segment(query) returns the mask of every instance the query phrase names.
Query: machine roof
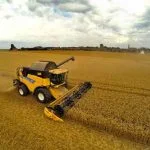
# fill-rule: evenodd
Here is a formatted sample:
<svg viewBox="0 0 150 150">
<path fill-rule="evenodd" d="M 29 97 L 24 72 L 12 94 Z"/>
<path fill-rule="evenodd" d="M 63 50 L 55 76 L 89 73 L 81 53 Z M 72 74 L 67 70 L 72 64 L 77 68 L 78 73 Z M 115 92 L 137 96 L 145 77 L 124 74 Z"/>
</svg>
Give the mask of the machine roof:
<svg viewBox="0 0 150 150">
<path fill-rule="evenodd" d="M 36 62 L 32 64 L 30 68 L 33 70 L 45 71 L 45 69 L 47 66 L 49 62 Z"/>
</svg>

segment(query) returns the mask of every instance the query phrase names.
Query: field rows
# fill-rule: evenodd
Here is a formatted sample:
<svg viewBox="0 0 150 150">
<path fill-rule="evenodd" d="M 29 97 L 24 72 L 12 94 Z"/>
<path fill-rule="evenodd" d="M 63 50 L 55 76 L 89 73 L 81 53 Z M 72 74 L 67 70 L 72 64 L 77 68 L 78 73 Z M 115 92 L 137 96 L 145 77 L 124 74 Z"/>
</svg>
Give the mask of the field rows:
<svg viewBox="0 0 150 150">
<path fill-rule="evenodd" d="M 84 97 L 82 99 L 73 110 L 69 113 L 69 117 L 70 117 L 74 120 L 79 121 L 83 123 L 94 127 L 98 129 L 113 133 L 113 134 L 125 137 L 136 141 L 145 143 L 150 144 L 150 115 L 149 117 L 150 111 L 150 91 L 147 89 L 131 87 L 127 86 L 127 87 L 119 85 L 102 84 L 97 82 L 92 82 L 93 84 L 93 89 Z M 78 83 L 73 80 L 72 79 L 72 83 L 76 84 Z"/>
<path fill-rule="evenodd" d="M 125 54 L 121 53 L 84 52 L 78 52 L 74 51 L 70 52 L 66 51 L 55 51 L 53 52 L 4 52 L 0 53 L 0 111 L 1 115 L 0 120 L 0 149 L 27 149 L 25 148 L 34 149 L 91 149 L 100 150 L 98 149 L 131 150 L 149 150 L 150 140 L 150 70 L 150 55 Z M 69 68 L 69 83 L 70 87 L 84 81 L 90 81 L 93 85 L 92 89 L 83 96 L 80 100 L 64 117 L 64 122 L 63 124 L 50 120 L 43 115 L 43 110 L 46 105 L 39 104 L 32 95 L 22 98 L 12 86 L 12 81 L 15 77 L 16 69 L 19 66 L 28 66 L 33 62 L 39 60 L 52 60 L 58 62 L 60 62 L 72 55 L 76 57 L 76 62 L 70 62 L 61 68 Z"/>
</svg>

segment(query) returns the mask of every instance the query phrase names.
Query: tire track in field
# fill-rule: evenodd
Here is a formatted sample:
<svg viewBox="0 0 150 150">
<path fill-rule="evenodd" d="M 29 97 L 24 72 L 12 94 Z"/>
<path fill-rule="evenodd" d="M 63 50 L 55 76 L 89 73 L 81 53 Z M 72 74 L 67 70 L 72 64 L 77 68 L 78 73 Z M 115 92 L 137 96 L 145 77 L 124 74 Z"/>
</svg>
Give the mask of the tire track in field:
<svg viewBox="0 0 150 150">
<path fill-rule="evenodd" d="M 95 86 L 93 87 L 100 90 L 104 90 L 114 92 L 125 93 L 129 94 L 133 94 L 137 95 L 142 96 L 150 97 L 150 93 L 145 93 L 137 92 L 133 91 L 133 88 L 132 91 L 120 90 L 122 89 L 118 90 L 120 89 L 114 89 L 107 87 L 103 87 Z"/>
<path fill-rule="evenodd" d="M 150 89 L 137 87 L 124 85 L 113 84 L 109 83 L 105 83 L 93 81 L 90 82 L 94 85 L 93 86 L 92 88 L 102 90 L 114 92 L 123 93 L 132 94 L 140 96 L 150 97 Z M 76 84 L 80 82 L 85 82 L 82 80 L 74 79 L 70 79 L 70 81 L 72 84 Z"/>
<path fill-rule="evenodd" d="M 143 144 L 150 145 L 150 135 L 149 137 L 150 132 L 145 130 L 142 130 L 144 132 L 139 132 L 137 131 L 142 131 L 140 130 L 131 130 L 133 129 L 133 125 L 131 123 L 131 127 L 129 124 L 123 124 L 119 123 L 115 124 L 115 122 L 113 123 L 109 120 L 107 120 L 107 118 L 100 119 L 100 120 L 95 116 L 88 115 L 86 116 L 88 117 L 84 118 L 79 114 L 81 113 L 76 113 L 73 115 L 68 115 L 67 121 L 71 121 L 75 123 L 78 123 L 98 131 L 102 131 L 115 136 L 122 138 L 124 138 L 131 141 L 136 142 Z M 126 125 L 127 126 L 129 127 L 127 131 Z M 140 125 L 139 128 L 140 129 Z"/>
</svg>

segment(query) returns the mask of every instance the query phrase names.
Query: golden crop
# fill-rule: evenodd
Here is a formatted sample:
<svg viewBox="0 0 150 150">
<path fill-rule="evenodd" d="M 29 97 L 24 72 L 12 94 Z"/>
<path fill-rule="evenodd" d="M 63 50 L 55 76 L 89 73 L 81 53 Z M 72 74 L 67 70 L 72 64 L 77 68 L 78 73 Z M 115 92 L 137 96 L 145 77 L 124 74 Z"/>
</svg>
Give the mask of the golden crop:
<svg viewBox="0 0 150 150">
<path fill-rule="evenodd" d="M 0 148 L 5 149 L 19 149 L 87 149 L 149 149 L 148 145 L 150 144 L 150 77 L 150 55 L 131 54 L 121 53 L 94 52 L 62 51 L 54 51 L 50 52 L 1 52 L 0 55 L 0 111 L 1 115 L 0 120 Z M 21 97 L 18 95 L 17 91 L 12 89 L 12 79 L 15 78 L 15 71 L 18 66 L 26 66 L 39 59 L 52 60 L 58 62 L 66 58 L 71 55 L 74 55 L 77 61 L 71 62 L 62 67 L 70 69 L 69 78 L 69 82 L 71 86 L 83 81 L 90 81 L 93 85 L 92 89 L 84 96 L 80 100 L 66 115 L 64 118 L 64 123 L 62 124 L 55 122 L 44 117 L 43 112 L 44 105 L 42 105 L 36 102 L 33 96 Z M 140 143 L 144 143 L 146 145 L 138 144 Z"/>
</svg>

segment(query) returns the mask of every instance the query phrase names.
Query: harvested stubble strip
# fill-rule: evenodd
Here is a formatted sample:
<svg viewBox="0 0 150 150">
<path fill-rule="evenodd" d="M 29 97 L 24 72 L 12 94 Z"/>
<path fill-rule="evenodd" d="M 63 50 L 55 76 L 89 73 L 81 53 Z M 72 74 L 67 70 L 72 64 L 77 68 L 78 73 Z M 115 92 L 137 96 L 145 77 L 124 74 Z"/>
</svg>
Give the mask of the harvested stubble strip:
<svg viewBox="0 0 150 150">
<path fill-rule="evenodd" d="M 83 124 L 96 129 L 96 130 L 100 130 L 105 131 L 114 135 L 126 138 L 131 140 L 137 142 L 150 145 L 150 130 L 144 130 L 142 126 L 136 126 L 136 128 L 133 124 L 125 123 L 127 124 L 118 122 L 117 121 L 112 119 L 113 118 L 106 118 L 101 115 L 95 116 L 82 112 L 84 111 L 79 110 L 78 111 L 76 107 L 76 111 L 72 110 L 69 112 L 67 117 L 73 121 L 75 121 Z"/>
</svg>

